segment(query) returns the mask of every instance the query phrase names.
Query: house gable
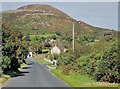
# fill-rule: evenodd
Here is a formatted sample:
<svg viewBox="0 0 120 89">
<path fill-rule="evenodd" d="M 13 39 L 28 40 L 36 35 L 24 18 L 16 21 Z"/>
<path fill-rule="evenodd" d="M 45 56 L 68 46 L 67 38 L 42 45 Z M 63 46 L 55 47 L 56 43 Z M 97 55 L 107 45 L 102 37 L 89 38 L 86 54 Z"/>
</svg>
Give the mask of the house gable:
<svg viewBox="0 0 120 89">
<path fill-rule="evenodd" d="M 61 52 L 61 50 L 56 46 L 51 50 L 51 54 L 60 54 Z"/>
</svg>

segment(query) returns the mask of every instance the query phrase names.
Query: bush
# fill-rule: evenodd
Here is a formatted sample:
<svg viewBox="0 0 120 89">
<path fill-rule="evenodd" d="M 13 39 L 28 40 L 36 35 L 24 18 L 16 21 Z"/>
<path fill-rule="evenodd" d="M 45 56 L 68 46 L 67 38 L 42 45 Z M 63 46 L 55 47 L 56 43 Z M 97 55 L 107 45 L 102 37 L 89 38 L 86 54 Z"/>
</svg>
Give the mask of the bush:
<svg viewBox="0 0 120 89">
<path fill-rule="evenodd" d="M 65 66 L 63 70 L 62 74 L 67 75 L 71 74 L 70 73 L 71 68 L 72 70 L 72 66 L 69 64 Z"/>
<path fill-rule="evenodd" d="M 31 41 L 30 36 L 31 35 L 27 34 L 24 39 L 26 41 Z"/>
<path fill-rule="evenodd" d="M 58 54 L 54 54 L 54 60 L 57 60 L 58 58 Z"/>
<path fill-rule="evenodd" d="M 53 60 L 53 56 L 50 54 L 49 56 L 48 54 L 48 59 Z"/>
<path fill-rule="evenodd" d="M 120 52 L 118 47 L 120 47 L 120 46 L 116 45 L 118 44 L 116 42 L 111 48 L 109 51 L 105 52 L 104 53 L 102 59 L 97 63 L 96 74 L 95 72 L 96 78 L 98 81 L 105 81 L 113 83 L 113 82 L 116 83 L 120 83 L 120 78 L 119 74 L 120 70 L 120 66 L 119 63 L 120 65 L 120 60 L 118 58 Z"/>
<path fill-rule="evenodd" d="M 9 69 L 11 66 L 10 65 L 11 61 L 10 58 L 9 58 L 6 56 L 2 56 L 0 59 L 0 65 L 4 72 L 5 69 Z"/>
<path fill-rule="evenodd" d="M 78 39 L 79 43 L 83 43 L 81 44 L 93 42 L 95 41 L 95 37 L 93 35 L 89 34 L 82 34 L 84 35 L 80 35 Z"/>
<path fill-rule="evenodd" d="M 90 61 L 88 56 L 81 56 L 81 57 L 77 59 L 75 63 L 79 69 L 78 71 L 82 74 L 88 74 L 92 71 L 90 71 L 90 66 L 89 68 L 90 64 Z"/>
<path fill-rule="evenodd" d="M 61 36 L 61 33 L 57 31 L 56 30 L 55 34 Z"/>
<path fill-rule="evenodd" d="M 74 55 L 72 53 L 68 52 L 67 53 L 63 53 L 58 56 L 58 64 L 61 65 L 61 64 L 66 65 L 73 63 L 74 59 Z"/>
<path fill-rule="evenodd" d="M 38 47 L 38 54 L 41 54 L 42 52 L 42 47 Z"/>
</svg>

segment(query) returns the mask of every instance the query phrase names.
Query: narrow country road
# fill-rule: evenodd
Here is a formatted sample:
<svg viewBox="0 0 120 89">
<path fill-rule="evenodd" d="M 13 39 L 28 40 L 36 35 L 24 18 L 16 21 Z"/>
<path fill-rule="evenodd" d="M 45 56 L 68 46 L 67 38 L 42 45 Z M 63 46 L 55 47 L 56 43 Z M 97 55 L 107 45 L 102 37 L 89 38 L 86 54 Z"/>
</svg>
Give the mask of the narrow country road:
<svg viewBox="0 0 120 89">
<path fill-rule="evenodd" d="M 65 82 L 61 80 L 51 73 L 50 74 L 50 70 L 44 65 L 38 63 L 32 60 L 30 60 L 29 63 L 29 65 L 28 65 L 24 67 L 23 66 L 23 70 L 22 74 L 16 77 L 10 79 L 4 86 L 5 87 L 68 87 L 68 86 Z"/>
</svg>

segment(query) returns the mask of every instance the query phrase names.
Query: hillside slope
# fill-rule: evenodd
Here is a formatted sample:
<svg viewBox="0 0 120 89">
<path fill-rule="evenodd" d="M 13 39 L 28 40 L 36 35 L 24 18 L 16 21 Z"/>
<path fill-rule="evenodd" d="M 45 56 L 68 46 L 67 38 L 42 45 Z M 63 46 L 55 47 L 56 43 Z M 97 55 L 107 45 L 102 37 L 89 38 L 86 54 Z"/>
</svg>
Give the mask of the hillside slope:
<svg viewBox="0 0 120 89">
<path fill-rule="evenodd" d="M 82 21 L 77 21 L 72 18 L 63 12 L 53 7 L 48 5 L 32 4 L 31 5 L 23 6 L 15 10 L 7 11 L 2 12 L 2 19 L 3 23 L 7 23 L 12 25 L 14 27 L 21 30 L 24 34 L 29 34 L 27 33 L 33 34 L 37 33 L 41 34 L 46 33 L 50 33 L 57 32 L 66 33 L 68 34 L 72 32 L 72 27 L 74 21 L 75 24 L 75 33 L 77 34 L 84 33 L 88 33 L 93 34 L 93 35 L 98 33 L 99 35 L 102 31 L 102 33 L 109 30 L 105 29 L 94 27 L 85 23 Z"/>
</svg>

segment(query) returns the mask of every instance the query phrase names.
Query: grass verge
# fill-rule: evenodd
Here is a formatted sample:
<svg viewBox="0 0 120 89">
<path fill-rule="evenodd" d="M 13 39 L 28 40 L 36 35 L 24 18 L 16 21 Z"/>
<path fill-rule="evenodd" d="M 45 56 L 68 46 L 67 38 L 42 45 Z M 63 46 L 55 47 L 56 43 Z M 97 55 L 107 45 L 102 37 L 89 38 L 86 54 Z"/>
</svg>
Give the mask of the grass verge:
<svg viewBox="0 0 120 89">
<path fill-rule="evenodd" d="M 33 59 L 36 60 L 38 63 L 47 65 L 51 65 L 51 63 L 46 61 L 43 59 Z"/>
<path fill-rule="evenodd" d="M 37 56 L 33 58 L 34 60 L 41 64 L 50 65 L 51 65 L 51 63 L 44 60 L 44 56 L 46 55 L 42 54 L 39 54 L 41 55 L 37 55 Z"/>
<path fill-rule="evenodd" d="M 0 84 L 3 85 L 6 81 L 10 79 L 12 77 L 10 75 L 2 74 L 0 78 Z"/>
<path fill-rule="evenodd" d="M 88 77 L 90 76 L 85 75 L 81 75 L 76 73 L 72 73 L 69 75 L 64 75 L 62 74 L 62 70 L 58 69 L 51 70 L 52 74 L 53 73 L 58 77 L 66 82 L 72 87 L 80 87 L 82 89 L 99 89 L 97 88 L 102 89 L 118 89 L 118 84 L 113 84 L 101 82 L 97 82 L 92 78 Z"/>
<path fill-rule="evenodd" d="M 57 66 L 53 65 L 49 62 L 43 59 L 43 57 L 41 59 L 41 56 L 44 56 L 42 54 L 41 55 L 37 55 L 37 56 L 33 58 L 34 60 L 41 64 L 47 65 L 50 69 L 55 69 L 56 67 Z"/>
</svg>

